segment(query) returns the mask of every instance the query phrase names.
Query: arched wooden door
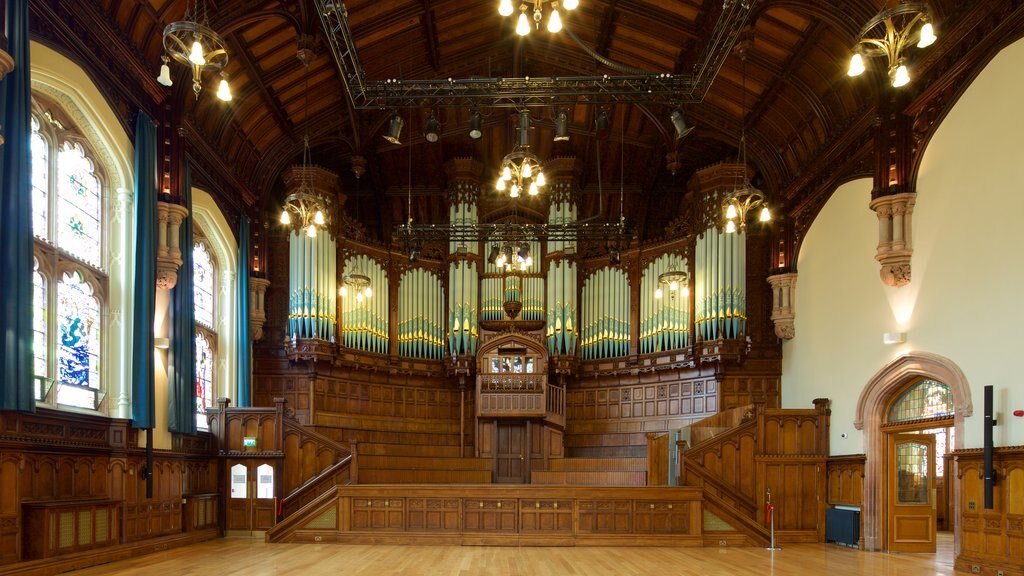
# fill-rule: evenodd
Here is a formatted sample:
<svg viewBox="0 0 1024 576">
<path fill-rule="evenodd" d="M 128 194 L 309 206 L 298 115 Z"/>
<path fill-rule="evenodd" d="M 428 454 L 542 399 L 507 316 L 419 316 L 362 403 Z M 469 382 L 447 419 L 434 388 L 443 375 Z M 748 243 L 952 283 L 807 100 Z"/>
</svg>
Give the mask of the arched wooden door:
<svg viewBox="0 0 1024 576">
<path fill-rule="evenodd" d="M 889 435 L 888 466 L 888 550 L 892 552 L 936 552 L 936 516 L 937 492 L 935 484 L 935 455 L 936 443 L 934 434 L 904 434 L 894 433 Z"/>
</svg>

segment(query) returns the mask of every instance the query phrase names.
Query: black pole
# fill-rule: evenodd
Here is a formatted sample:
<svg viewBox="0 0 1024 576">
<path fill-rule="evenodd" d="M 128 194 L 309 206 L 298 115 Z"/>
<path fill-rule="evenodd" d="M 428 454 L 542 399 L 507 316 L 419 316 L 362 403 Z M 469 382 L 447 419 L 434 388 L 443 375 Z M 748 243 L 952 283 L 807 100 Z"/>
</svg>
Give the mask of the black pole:
<svg viewBox="0 0 1024 576">
<path fill-rule="evenodd" d="M 993 429 L 996 424 L 994 417 L 993 396 L 993 386 L 988 385 L 984 387 L 984 459 L 983 467 L 984 471 L 984 509 L 993 509 L 993 489 L 996 480 L 993 464 Z"/>
</svg>

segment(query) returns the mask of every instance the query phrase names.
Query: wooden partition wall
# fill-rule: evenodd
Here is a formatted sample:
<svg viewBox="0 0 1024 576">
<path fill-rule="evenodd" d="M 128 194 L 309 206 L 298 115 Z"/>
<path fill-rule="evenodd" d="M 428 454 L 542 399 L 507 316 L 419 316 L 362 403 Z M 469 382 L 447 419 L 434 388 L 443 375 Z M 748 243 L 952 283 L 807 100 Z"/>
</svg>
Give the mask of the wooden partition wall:
<svg viewBox="0 0 1024 576">
<path fill-rule="evenodd" d="M 958 512 L 959 550 L 955 565 L 958 571 L 985 575 L 1024 576 L 1024 446 L 996 448 L 992 462 L 997 473 L 993 496 L 993 509 L 984 509 L 983 451 L 979 449 L 955 451 L 956 474 L 954 481 Z"/>
<path fill-rule="evenodd" d="M 168 547 L 216 537 L 219 533 L 219 470 L 210 435 L 174 436 L 174 450 L 155 450 L 152 469 L 152 497 L 147 497 L 145 449 L 139 447 L 139 431 L 130 428 L 130 421 L 40 408 L 33 414 L 0 411 L 0 574 L 40 570 L 52 573 L 149 552 L 156 546 Z"/>
</svg>

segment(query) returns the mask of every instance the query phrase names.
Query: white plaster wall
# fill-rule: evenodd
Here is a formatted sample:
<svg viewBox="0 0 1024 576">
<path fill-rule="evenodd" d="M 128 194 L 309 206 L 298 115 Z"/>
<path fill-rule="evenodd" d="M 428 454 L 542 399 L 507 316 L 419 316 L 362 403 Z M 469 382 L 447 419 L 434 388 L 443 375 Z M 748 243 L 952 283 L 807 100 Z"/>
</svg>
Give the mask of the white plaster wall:
<svg viewBox="0 0 1024 576">
<path fill-rule="evenodd" d="M 861 432 L 852 427 L 858 398 L 867 383 L 882 366 L 908 350 L 930 352 L 950 359 L 965 373 L 971 392 L 975 415 L 967 419 L 960 448 L 982 446 L 983 386 L 994 385 L 996 410 L 1001 416 L 995 432 L 995 445 L 1024 445 L 1024 418 L 1012 417 L 1013 410 L 1024 409 L 1024 297 L 1024 162 L 1024 80 L 1019 64 L 1024 58 L 1024 40 L 1004 49 L 984 70 L 945 119 L 926 149 L 918 181 L 918 195 L 913 221 L 912 283 L 899 289 L 883 286 L 874 257 L 877 241 L 877 219 L 869 207 L 871 181 L 862 179 L 839 187 L 810 228 L 798 257 L 796 337 L 783 345 L 783 407 L 809 407 L 816 396 L 832 398 L 831 453 L 848 454 L 864 452 Z M 907 331 L 906 344 L 883 345 L 883 332 Z"/>
</svg>

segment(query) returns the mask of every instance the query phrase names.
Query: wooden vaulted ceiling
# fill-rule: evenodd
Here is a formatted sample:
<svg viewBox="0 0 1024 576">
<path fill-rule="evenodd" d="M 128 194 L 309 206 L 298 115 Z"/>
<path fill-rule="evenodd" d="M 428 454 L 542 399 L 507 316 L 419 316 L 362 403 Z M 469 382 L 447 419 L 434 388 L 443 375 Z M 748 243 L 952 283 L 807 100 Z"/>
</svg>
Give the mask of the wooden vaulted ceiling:
<svg viewBox="0 0 1024 576">
<path fill-rule="evenodd" d="M 542 158 L 575 155 L 579 160 L 583 195 L 581 215 L 617 219 L 621 191 L 625 218 L 638 225 L 642 239 L 656 238 L 679 212 L 686 183 L 696 170 L 720 161 L 736 159 L 741 124 L 746 121 L 748 156 L 759 184 L 777 206 L 798 206 L 815 182 L 811 173 L 851 130 L 868 131 L 867 113 L 885 88 L 884 71 L 849 80 L 844 69 L 859 28 L 883 7 L 883 0 L 762 0 L 755 2 L 744 38 L 746 58 L 730 54 L 702 102 L 684 106 L 687 118 L 697 129 L 681 143 L 675 140 L 667 105 L 607 104 L 612 120 L 611 137 L 598 143 L 591 133 L 598 107 L 581 99 L 571 106 L 571 140 L 566 143 L 552 143 L 554 108 L 534 108 L 533 150 Z M 183 107 L 196 132 L 253 193 L 253 212 L 274 213 L 283 198 L 282 170 L 301 161 L 303 135 L 310 135 L 313 162 L 338 173 L 347 198 L 346 211 L 364 224 L 371 237 L 387 242 L 392 226 L 407 219 L 406 194 L 414 195 L 413 217 L 418 223 L 446 222 L 444 161 L 456 157 L 475 157 L 484 163 L 486 183 L 515 141 L 514 111 L 506 108 L 483 109 L 484 137 L 476 141 L 467 136 L 468 109 L 440 109 L 441 141 L 428 144 L 421 135 L 429 109 L 409 109 L 401 147 L 382 139 L 391 110 L 351 110 L 312 0 L 206 0 L 210 23 L 227 41 L 234 100 L 226 105 L 213 97 L 215 79 L 207 74 L 204 92 L 195 100 L 185 67 L 171 64 L 175 82 L 166 104 Z M 346 0 L 348 19 L 367 78 L 375 80 L 620 74 L 594 60 L 564 33 L 552 35 L 542 29 L 521 40 L 514 33 L 514 19 L 497 15 L 498 0 Z M 566 25 L 591 49 L 613 62 L 656 72 L 685 73 L 693 69 L 722 9 L 723 0 L 580 0 L 580 8 L 563 16 Z M 193 0 L 94 0 L 155 72 L 162 52 L 161 32 L 166 24 L 180 19 Z M 939 23 L 956 0 L 932 0 L 932 9 Z M 357 181 L 351 169 L 353 156 L 367 158 L 367 173 Z M 667 170 L 665 155 L 678 151 L 683 165 L 674 175 Z M 295 55 L 304 46 L 316 52 L 308 71 Z"/>
</svg>

